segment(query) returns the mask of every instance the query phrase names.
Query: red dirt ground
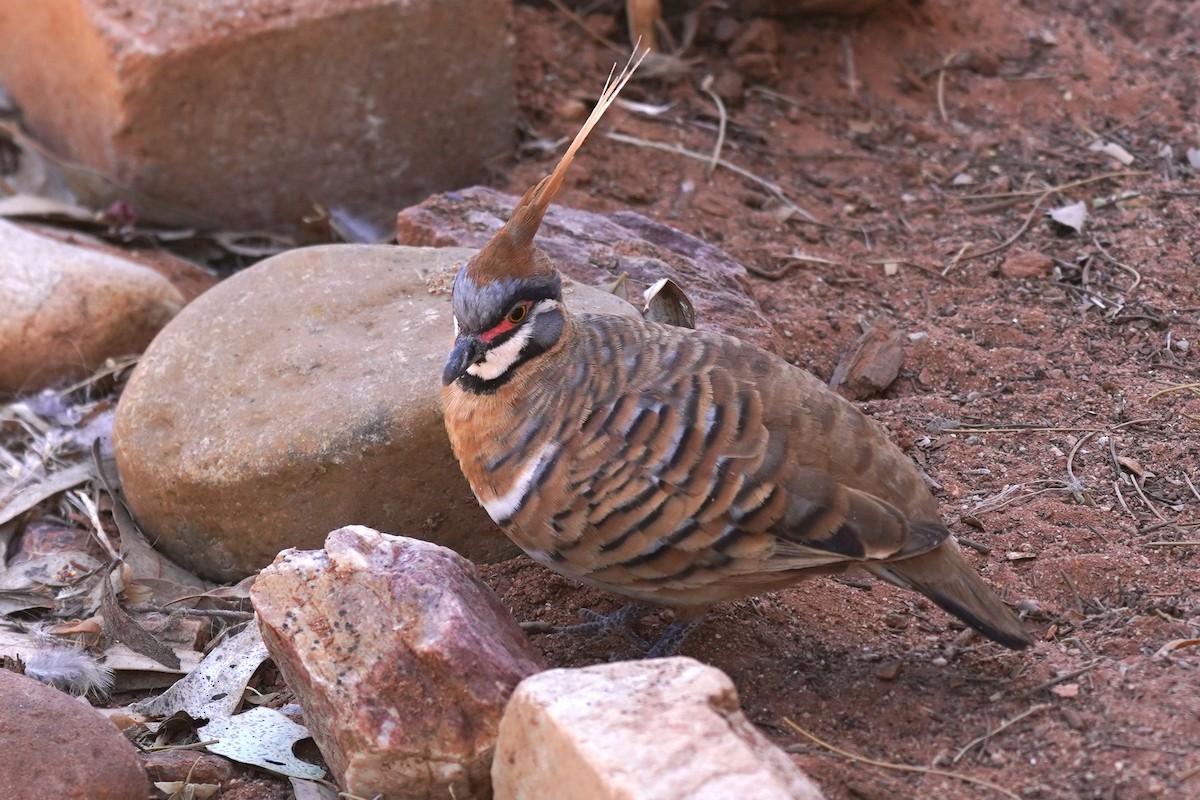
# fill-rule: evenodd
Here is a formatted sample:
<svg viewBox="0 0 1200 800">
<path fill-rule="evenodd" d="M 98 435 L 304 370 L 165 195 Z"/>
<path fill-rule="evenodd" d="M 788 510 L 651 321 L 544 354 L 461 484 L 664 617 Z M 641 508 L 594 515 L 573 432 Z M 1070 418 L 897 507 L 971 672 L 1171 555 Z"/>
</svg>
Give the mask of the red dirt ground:
<svg viewBox="0 0 1200 800">
<path fill-rule="evenodd" d="M 1200 798 L 1200 646 L 1164 651 L 1170 642 L 1200 637 L 1200 391 L 1175 387 L 1200 382 L 1200 182 L 1185 153 L 1199 146 L 1200 2 L 899 2 L 860 20 L 736 21 L 715 7 L 702 11 L 690 66 L 680 79 L 634 82 L 625 98 L 670 109 L 653 118 L 617 107 L 579 155 L 560 202 L 591 210 L 633 209 L 720 245 L 754 272 L 753 291 L 784 336 L 785 356 L 826 379 L 866 322 L 886 315 L 908 336 L 901 376 L 882 397 L 861 404 L 928 471 L 953 531 L 979 546 L 968 554 L 987 579 L 1022 610 L 1039 644 L 1019 654 L 959 633 L 960 627 L 922 598 L 875 582 L 820 579 L 781 593 L 719 607 L 681 650 L 732 675 L 749 716 L 818 782 L 831 800 L 906 797 L 970 798 L 1006 796 L 976 783 L 852 763 L 790 730 L 785 717 L 835 746 L 882 761 L 947 769 L 989 782 L 1020 798 Z M 499 169 L 494 185 L 517 195 L 547 172 L 559 152 L 541 145 L 572 136 L 616 55 L 551 7 L 521 6 L 516 31 L 527 161 Z M 519 619 L 577 622 L 576 608 L 614 609 L 616 602 L 521 560 L 483 570 Z M 716 138 L 718 111 L 700 85 L 709 74 L 728 109 L 723 158 L 772 183 L 821 223 L 808 223 L 751 180 L 719 168 L 707 179 L 703 162 L 606 138 L 612 130 L 709 154 Z M 539 636 L 534 639 L 552 665 L 581 665 L 634 654 L 621 641 Z M 1043 212 L 1082 200 L 1090 206 L 1082 233 L 1053 224 Z M 619 18 L 605 6 L 587 18 L 594 31 L 624 41 Z M 1088 147 L 1097 140 L 1118 144 L 1135 159 L 1128 166 Z"/>
<path fill-rule="evenodd" d="M 904 366 L 884 395 L 859 403 L 927 471 L 947 520 L 979 570 L 1023 615 L 1038 644 L 1019 654 L 971 636 L 924 598 L 862 578 L 818 579 L 776 594 L 718 606 L 681 651 L 724 670 L 737 682 L 746 714 L 819 783 L 829 800 L 1021 798 L 1025 800 L 1129 800 L 1200 797 L 1200 342 L 1200 3 L 1196 0 L 996 0 L 894 0 L 860 20 L 737 20 L 713 0 L 696 13 L 697 35 L 676 77 L 635 80 L 623 97 L 662 111 L 654 115 L 616 106 L 577 157 L 559 202 L 594 211 L 634 210 L 718 244 L 752 271 L 752 291 L 781 333 L 782 355 L 826 380 L 867 323 L 884 316 L 904 334 Z M 518 4 L 515 29 L 523 136 L 519 161 L 496 165 L 492 185 L 518 195 L 547 173 L 580 123 L 617 55 L 548 4 Z M 581 608 L 613 610 L 616 599 L 572 583 L 523 558 L 479 570 L 520 620 L 575 623 Z M 621 640 L 539 635 L 532 638 L 552 666 L 577 666 L 639 655 Z M 611 130 L 703 154 L 713 152 L 721 115 L 706 86 L 720 95 L 728 118 L 721 157 L 759 180 L 720 167 L 708 178 L 703 161 L 607 138 Z M 232 800 L 289 797 L 288 785 L 240 767 L 219 796 Z M 625 42 L 620 0 L 602 0 L 586 17 L 594 33 Z M 1080 201 L 1090 209 L 1081 232 L 1051 222 L 1044 212 Z M 789 720 L 830 745 L 907 770 L 855 762 L 798 733 Z M 1128 165 L 1089 147 L 1099 140 L 1133 157 Z M 667 620 L 665 611 L 643 631 L 650 639 Z"/>
</svg>

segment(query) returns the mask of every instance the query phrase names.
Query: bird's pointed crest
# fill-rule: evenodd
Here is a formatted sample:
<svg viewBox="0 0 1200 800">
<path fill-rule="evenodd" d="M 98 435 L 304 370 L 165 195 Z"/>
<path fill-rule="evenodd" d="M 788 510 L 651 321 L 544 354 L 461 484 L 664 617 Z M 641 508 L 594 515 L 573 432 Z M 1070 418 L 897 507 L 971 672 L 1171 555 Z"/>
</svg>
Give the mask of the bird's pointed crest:
<svg viewBox="0 0 1200 800">
<path fill-rule="evenodd" d="M 575 155 L 592 130 L 615 100 L 649 51 L 636 46 L 623 70 L 614 78 L 611 72 L 597 103 L 553 171 L 524 194 L 507 222 L 466 266 L 466 273 L 477 286 L 506 277 L 521 278 L 553 273 L 553 268 L 543 254 L 535 249 L 533 242 L 548 207 L 558 192 Z"/>
</svg>

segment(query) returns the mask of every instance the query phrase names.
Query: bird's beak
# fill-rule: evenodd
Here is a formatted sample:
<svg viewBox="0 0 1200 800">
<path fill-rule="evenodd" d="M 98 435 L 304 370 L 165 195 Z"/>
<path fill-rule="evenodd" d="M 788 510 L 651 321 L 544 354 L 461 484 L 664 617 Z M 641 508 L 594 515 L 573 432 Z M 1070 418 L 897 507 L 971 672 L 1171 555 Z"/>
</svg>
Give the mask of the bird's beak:
<svg viewBox="0 0 1200 800">
<path fill-rule="evenodd" d="M 447 359 L 442 376 L 443 385 L 450 385 L 465 373 L 470 366 L 482 360 L 486 353 L 486 346 L 482 340 L 476 336 L 459 334 L 456 338 L 452 349 Z"/>
</svg>

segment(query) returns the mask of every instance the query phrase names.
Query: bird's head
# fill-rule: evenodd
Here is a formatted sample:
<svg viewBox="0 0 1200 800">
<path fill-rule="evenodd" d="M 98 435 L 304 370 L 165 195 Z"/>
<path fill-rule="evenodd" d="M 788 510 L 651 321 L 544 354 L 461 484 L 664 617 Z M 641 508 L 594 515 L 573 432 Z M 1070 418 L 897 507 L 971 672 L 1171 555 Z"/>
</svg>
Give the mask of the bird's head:
<svg viewBox="0 0 1200 800">
<path fill-rule="evenodd" d="M 466 390 L 481 393 L 494 391 L 515 376 L 522 366 L 549 350 L 559 341 L 565 325 L 561 277 L 544 253 L 533 247 L 516 247 L 498 235 L 457 273 L 453 288 L 453 307 L 455 327 L 455 341 L 444 368 L 443 384 L 448 385 L 456 381 Z M 512 263 L 513 258 L 523 260 L 523 264 Z M 496 265 L 504 265 L 500 270 L 489 269 Z"/>
<path fill-rule="evenodd" d="M 534 238 L 577 150 L 640 64 L 646 50 L 632 57 L 615 81 L 611 77 L 594 109 L 553 171 L 523 195 L 510 218 L 485 247 L 462 267 L 454 281 L 452 305 L 455 323 L 455 341 L 443 371 L 443 385 L 457 383 L 463 389 L 481 394 L 494 391 L 520 372 L 521 367 L 554 347 L 565 330 L 565 312 L 562 304 L 561 277 L 546 255 L 534 245 Z"/>
</svg>

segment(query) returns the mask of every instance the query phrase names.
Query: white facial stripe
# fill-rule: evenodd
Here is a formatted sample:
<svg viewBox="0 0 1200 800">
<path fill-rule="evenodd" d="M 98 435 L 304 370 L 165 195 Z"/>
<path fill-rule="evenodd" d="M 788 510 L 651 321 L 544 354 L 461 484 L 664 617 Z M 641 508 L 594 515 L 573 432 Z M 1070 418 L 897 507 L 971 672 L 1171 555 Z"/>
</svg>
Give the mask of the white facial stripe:
<svg viewBox="0 0 1200 800">
<path fill-rule="evenodd" d="M 486 381 L 494 380 L 503 375 L 510 369 L 520 356 L 521 351 L 532 336 L 533 328 L 537 315 L 543 311 L 556 305 L 556 301 L 547 299 L 541 301 L 530 310 L 530 318 L 521 325 L 513 336 L 502 344 L 489 350 L 484 360 L 480 363 L 469 366 L 467 372 L 476 377 Z"/>
<path fill-rule="evenodd" d="M 480 363 L 469 366 L 467 370 L 470 374 L 483 380 L 493 380 L 506 373 L 519 357 L 521 351 L 532 335 L 532 328 L 527 324 L 518 329 L 514 335 L 502 344 L 489 350 L 484 360 Z"/>
<path fill-rule="evenodd" d="M 553 443 L 547 442 L 537 457 L 529 460 L 510 488 L 505 494 L 489 500 L 479 500 L 494 522 L 501 525 L 506 524 L 519 509 L 530 485 L 544 461 L 554 455 L 554 447 Z"/>
</svg>

